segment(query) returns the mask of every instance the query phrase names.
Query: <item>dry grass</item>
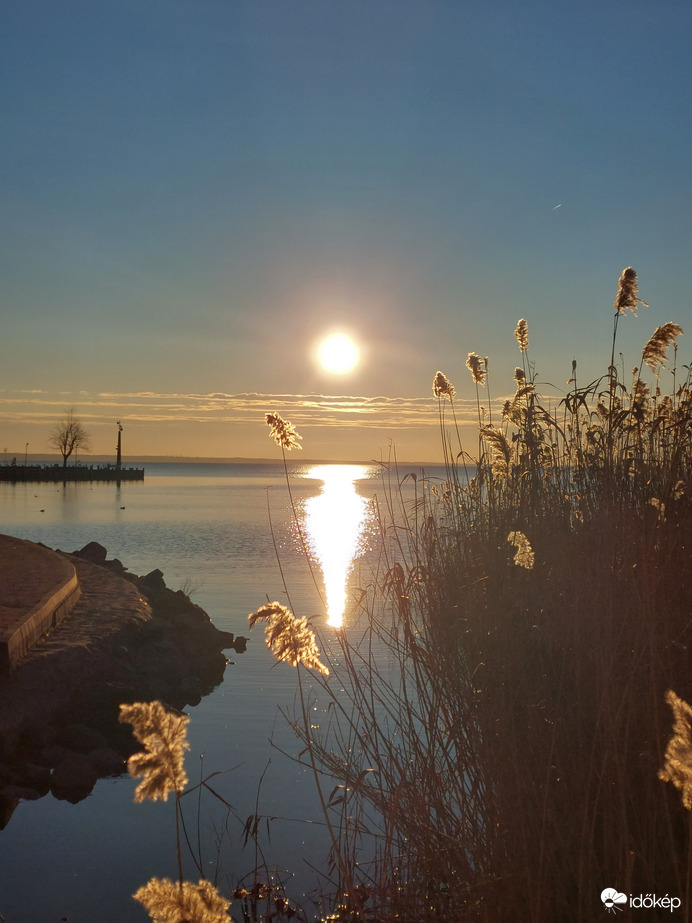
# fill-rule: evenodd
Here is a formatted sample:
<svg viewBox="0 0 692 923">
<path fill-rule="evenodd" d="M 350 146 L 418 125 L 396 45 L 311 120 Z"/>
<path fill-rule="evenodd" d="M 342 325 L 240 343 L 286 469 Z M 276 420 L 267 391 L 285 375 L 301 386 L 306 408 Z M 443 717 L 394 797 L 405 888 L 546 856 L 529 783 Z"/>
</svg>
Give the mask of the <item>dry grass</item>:
<svg viewBox="0 0 692 923">
<path fill-rule="evenodd" d="M 608 370 L 596 382 L 578 383 L 576 361 L 558 413 L 543 404 L 529 352 L 529 324 L 522 318 L 515 331 L 522 364 L 513 371 L 516 393 L 505 402 L 502 418 L 493 420 L 487 359 L 468 354 L 478 413 L 478 454 L 473 458 L 463 449 L 454 408 L 456 389 L 441 371 L 434 378 L 446 475 L 440 484 L 412 475 L 400 480 L 393 462 L 380 504 L 380 557 L 348 632 L 340 633 L 337 647 L 318 646 L 309 624 L 275 602 L 251 615 L 251 623 L 268 620 L 267 640 L 276 656 L 297 666 L 299 705 L 289 718 L 304 748 L 298 758 L 311 768 L 333 847 L 325 869 L 325 922 L 359 923 L 568 923 L 603 917 L 602 892 L 676 896 L 686 921 L 692 918 L 691 734 L 692 583 L 688 561 L 692 538 L 692 393 L 689 365 L 678 381 L 677 341 L 683 330 L 670 322 L 656 329 L 627 383 L 614 363 L 618 321 L 640 305 L 636 273 L 628 266 L 619 279 Z M 296 912 L 286 902 L 260 914 L 254 892 L 238 891 L 246 920 L 287 919 Z M 277 415 L 266 416 L 281 451 L 298 447 L 298 433 Z M 172 897 L 181 901 L 184 884 L 196 899 L 206 886 L 183 883 L 182 868 Z"/>
<path fill-rule="evenodd" d="M 432 385 L 439 402 L 446 481 L 436 486 L 417 478 L 400 486 L 393 467 L 391 488 L 381 505 L 381 568 L 360 605 L 360 621 L 330 659 L 331 680 L 315 677 L 319 702 L 329 701 L 329 720 L 318 730 L 296 717 L 293 725 L 320 770 L 330 812 L 339 831 L 337 870 L 349 865 L 350 886 L 342 885 L 333 919 L 395 921 L 582 921 L 602 914 L 601 892 L 608 885 L 628 894 L 686 895 L 688 883 L 688 819 L 673 789 L 658 778 L 672 724 L 665 694 L 671 688 L 691 700 L 692 588 L 687 559 L 692 541 L 692 512 L 688 490 L 692 468 L 692 395 L 689 366 L 678 381 L 676 342 L 683 330 L 670 322 L 656 330 L 627 384 L 612 361 L 602 379 L 581 386 L 574 362 L 569 387 L 555 414 L 541 399 L 529 353 L 528 324 L 522 319 L 515 330 L 523 364 L 513 372 L 517 390 L 498 423 L 481 403 L 479 388 L 489 388 L 488 361 L 470 353 L 469 364 L 478 402 L 479 452 L 473 460 L 462 448 L 454 412 L 455 388 L 441 371 Z M 629 267 L 619 281 L 611 352 L 614 356 L 618 319 L 640 303 L 635 272 Z M 648 384 L 641 376 L 646 366 L 655 374 Z"/>
</svg>

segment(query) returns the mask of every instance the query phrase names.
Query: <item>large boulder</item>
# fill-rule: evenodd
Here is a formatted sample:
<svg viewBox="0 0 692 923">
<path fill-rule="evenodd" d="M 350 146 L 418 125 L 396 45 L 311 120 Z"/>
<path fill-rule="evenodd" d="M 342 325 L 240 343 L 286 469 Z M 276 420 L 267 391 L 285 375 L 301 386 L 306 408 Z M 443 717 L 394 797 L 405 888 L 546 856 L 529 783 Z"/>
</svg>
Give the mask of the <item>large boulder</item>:
<svg viewBox="0 0 692 923">
<path fill-rule="evenodd" d="M 88 543 L 78 551 L 73 553 L 80 558 L 95 564 L 105 564 L 107 556 L 107 549 L 98 542 L 93 541 Z"/>
<path fill-rule="evenodd" d="M 88 758 L 91 764 L 100 777 L 120 775 L 126 767 L 126 762 L 123 756 L 109 747 L 101 747 L 89 753 Z"/>
<path fill-rule="evenodd" d="M 96 729 L 82 724 L 71 724 L 63 728 L 58 738 L 59 743 L 66 748 L 79 753 L 86 754 L 95 749 L 107 746 L 107 740 L 103 733 Z"/>
<path fill-rule="evenodd" d="M 85 755 L 69 751 L 53 771 L 51 781 L 51 790 L 54 796 L 61 799 L 72 801 L 82 800 L 93 788 L 98 778 L 97 772 L 89 758 Z"/>
<path fill-rule="evenodd" d="M 163 572 L 158 568 L 137 579 L 138 585 L 145 591 L 158 595 L 162 593 L 167 589 L 164 578 Z"/>
</svg>

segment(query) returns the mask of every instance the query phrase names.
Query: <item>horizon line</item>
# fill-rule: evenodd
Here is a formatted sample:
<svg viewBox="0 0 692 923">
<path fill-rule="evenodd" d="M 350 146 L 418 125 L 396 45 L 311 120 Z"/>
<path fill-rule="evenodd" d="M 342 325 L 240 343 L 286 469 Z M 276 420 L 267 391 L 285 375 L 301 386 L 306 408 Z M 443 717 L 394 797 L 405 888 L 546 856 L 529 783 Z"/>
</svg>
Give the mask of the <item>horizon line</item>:
<svg viewBox="0 0 692 923">
<path fill-rule="evenodd" d="M 138 455 L 122 462 L 122 467 L 135 466 L 140 463 L 231 464 L 276 464 L 283 465 L 283 458 L 263 456 L 195 456 L 173 455 Z M 286 459 L 287 463 L 314 464 L 328 464 L 380 465 L 384 467 L 391 465 L 404 465 L 425 467 L 430 465 L 441 466 L 443 462 L 426 462 L 397 459 L 388 462 L 380 459 L 338 460 L 315 457 L 301 457 L 297 455 Z M 68 467 L 78 464 L 110 463 L 114 465 L 112 454 L 81 454 L 78 460 L 68 460 Z M 54 453 L 28 453 L 27 464 L 41 462 L 62 462 L 62 455 Z M 23 465 L 23 453 L 15 453 L 7 451 L 2 464 L 7 466 L 9 457 L 15 458 L 18 466 Z"/>
</svg>

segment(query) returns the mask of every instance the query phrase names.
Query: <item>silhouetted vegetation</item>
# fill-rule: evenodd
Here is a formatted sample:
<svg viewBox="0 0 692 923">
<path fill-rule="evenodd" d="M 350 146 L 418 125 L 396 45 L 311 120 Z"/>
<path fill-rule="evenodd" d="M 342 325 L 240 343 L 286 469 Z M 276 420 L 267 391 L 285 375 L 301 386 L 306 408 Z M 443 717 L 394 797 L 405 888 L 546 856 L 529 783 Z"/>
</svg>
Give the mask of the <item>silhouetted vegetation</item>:
<svg viewBox="0 0 692 923">
<path fill-rule="evenodd" d="M 361 603 L 358 623 L 340 636 L 341 650 L 330 659 L 331 679 L 313 678 L 321 708 L 329 697 L 329 720 L 318 729 L 297 717 L 293 725 L 321 769 L 331 814 L 339 819 L 338 870 L 349 865 L 338 898 L 341 920 L 408 920 L 559 921 L 591 919 L 605 908 L 599 895 L 609 885 L 629 894 L 687 895 L 689 886 L 689 823 L 678 797 L 658 777 L 671 727 L 666 690 L 691 698 L 692 586 L 686 561 L 692 537 L 690 498 L 692 395 L 689 366 L 677 367 L 677 340 L 683 330 L 672 322 L 656 328 L 627 382 L 614 361 L 619 318 L 639 304 L 636 273 L 628 267 L 618 285 L 609 367 L 599 380 L 580 384 L 574 363 L 568 392 L 552 410 L 540 397 L 525 318 L 515 329 L 522 364 L 514 370 L 515 393 L 505 402 L 501 420 L 487 401 L 487 361 L 472 352 L 468 362 L 478 406 L 478 457 L 472 457 L 461 444 L 454 410 L 455 388 L 443 372 L 434 376 L 447 478 L 440 484 L 421 477 L 400 485 L 394 465 L 381 519 L 382 573 Z"/>
<path fill-rule="evenodd" d="M 467 360 L 478 407 L 478 455 L 463 448 L 455 412 L 456 387 L 439 371 L 432 382 L 439 406 L 445 477 L 441 482 L 411 475 L 400 481 L 393 462 L 380 503 L 380 558 L 348 630 L 339 633 L 337 646 L 320 655 L 312 628 L 277 602 L 250 617 L 270 619 L 268 642 L 298 669 L 299 705 L 290 720 L 303 746 L 300 756 L 314 777 L 333 846 L 325 869 L 325 898 L 331 888 L 329 921 L 425 922 L 586 921 L 606 912 L 601 892 L 677 896 L 690 919 L 692 712 L 683 700 L 692 698 L 692 581 L 687 560 L 691 539 L 692 395 L 689 366 L 677 367 L 677 340 L 683 330 L 669 321 L 655 330 L 627 381 L 615 362 L 618 321 L 640 303 L 635 270 L 625 269 L 617 290 L 609 366 L 601 378 L 583 385 L 573 362 L 568 392 L 550 408 L 539 393 L 525 318 L 515 329 L 522 364 L 514 370 L 515 389 L 499 416 L 488 399 L 488 361 L 472 352 Z M 298 444 L 296 431 L 281 418 L 267 421 L 285 435 L 282 450 Z M 246 902 L 243 919 L 288 919 L 277 904 L 248 916 Z M 675 738 L 666 751 L 672 725 L 669 704 L 675 711 Z"/>
<path fill-rule="evenodd" d="M 85 450 L 89 448 L 89 435 L 82 423 L 75 415 L 74 408 L 70 408 L 65 411 L 65 417 L 57 423 L 49 439 L 49 445 L 57 450 L 62 455 L 64 468 L 66 467 L 68 460 L 74 451 L 81 449 Z"/>
</svg>

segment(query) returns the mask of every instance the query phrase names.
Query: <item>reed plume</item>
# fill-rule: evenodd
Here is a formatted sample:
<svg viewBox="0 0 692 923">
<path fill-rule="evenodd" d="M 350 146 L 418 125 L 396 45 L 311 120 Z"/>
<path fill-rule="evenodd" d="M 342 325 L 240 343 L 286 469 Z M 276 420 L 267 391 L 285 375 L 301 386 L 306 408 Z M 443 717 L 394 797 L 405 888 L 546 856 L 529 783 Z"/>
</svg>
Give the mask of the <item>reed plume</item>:
<svg viewBox="0 0 692 923">
<path fill-rule="evenodd" d="M 670 395 L 665 394 L 658 403 L 656 409 L 656 414 L 658 419 L 670 422 L 673 416 L 673 403 Z"/>
<path fill-rule="evenodd" d="M 649 306 L 638 295 L 638 284 L 636 271 L 631 267 L 627 267 L 622 272 L 618 284 L 618 290 L 614 304 L 616 314 L 625 314 L 628 309 L 632 314 L 636 316 L 638 305 Z"/>
<path fill-rule="evenodd" d="M 175 883 L 166 878 L 162 879 L 152 878 L 147 884 L 139 889 L 133 896 L 146 909 L 154 923 L 231 923 L 231 918 L 227 913 L 230 903 L 222 897 L 209 881 L 202 880 L 196 885 L 189 882 Z"/>
<path fill-rule="evenodd" d="M 478 385 L 484 385 L 487 373 L 486 363 L 487 361 L 474 352 L 469 352 L 466 365 L 471 372 L 474 383 Z"/>
<path fill-rule="evenodd" d="M 446 376 L 440 371 L 438 371 L 435 376 L 433 383 L 433 392 L 436 397 L 447 396 L 452 400 L 456 393 L 455 388 Z"/>
<path fill-rule="evenodd" d="M 660 374 L 660 370 L 667 358 L 666 351 L 671 344 L 675 344 L 677 337 L 683 334 L 682 328 L 677 323 L 670 322 L 658 327 L 645 346 L 642 355 L 642 362 L 648 366 L 658 377 Z"/>
<path fill-rule="evenodd" d="M 686 639 L 692 595 L 684 557 L 692 542 L 689 489 L 692 478 L 692 373 L 668 396 L 641 380 L 644 359 L 664 368 L 665 352 L 681 331 L 667 325 L 657 331 L 633 373 L 629 389 L 620 381 L 614 359 L 619 315 L 638 309 L 637 274 L 628 266 L 619 280 L 610 364 L 604 375 L 579 388 L 573 359 L 564 417 L 542 398 L 528 351 L 528 323 L 522 318 L 515 332 L 524 368 L 514 370 L 516 388 L 504 405 L 502 426 L 486 425 L 477 399 L 480 436 L 475 478 L 459 478 L 459 458 L 450 453 L 445 414 L 454 414 L 453 388 L 441 371 L 431 383 L 439 411 L 446 479 L 439 487 L 415 484 L 414 504 L 398 485 L 390 488 L 381 536 L 396 535 L 394 559 L 387 539 L 373 579 L 353 620 L 359 630 L 340 634 L 328 684 L 313 676 L 332 707 L 329 724 L 317 725 L 297 671 L 301 713 L 293 723 L 308 755 L 332 844 L 331 861 L 339 869 L 337 922 L 365 918 L 360 895 L 369 894 L 368 919 L 403 921 L 574 921 L 592 919 L 606 868 L 631 891 L 653 886 L 673 894 L 687 878 L 686 907 L 692 907 L 692 707 L 669 692 L 676 727 L 664 761 L 659 754 L 661 693 L 689 671 Z M 294 617 L 276 602 L 249 617 L 277 622 L 266 643 Z M 472 352 L 467 363 L 477 387 L 490 384 L 487 362 Z M 690 820 L 689 831 L 678 820 L 684 808 L 658 778 L 678 787 Z M 324 777 L 338 783 L 325 798 L 319 785 Z M 378 857 L 367 869 L 360 848 L 371 838 L 366 854 Z M 278 658 L 301 662 L 292 649 Z"/>
<path fill-rule="evenodd" d="M 492 467 L 494 472 L 499 475 L 505 476 L 509 473 L 510 455 L 510 447 L 507 439 L 501 431 L 496 430 L 489 426 L 481 427 L 480 433 L 489 443 L 492 453 Z"/>
<path fill-rule="evenodd" d="M 530 542 L 524 533 L 517 530 L 509 533 L 507 537 L 507 541 L 515 546 L 517 550 L 514 556 L 514 564 L 529 570 L 533 569 L 535 556 Z"/>
<path fill-rule="evenodd" d="M 663 767 L 657 775 L 663 781 L 671 782 L 680 792 L 683 805 L 687 810 L 692 810 L 692 708 L 672 691 L 668 690 L 666 694 L 666 702 L 672 707 L 674 720 L 673 733 L 666 750 Z"/>
<path fill-rule="evenodd" d="M 518 322 L 514 332 L 514 335 L 518 342 L 520 350 L 525 353 L 528 349 L 529 344 L 528 329 L 528 323 L 526 319 L 522 318 Z"/>
<path fill-rule="evenodd" d="M 261 607 L 248 616 L 250 630 L 261 620 L 267 620 L 265 632 L 266 643 L 278 661 L 288 661 L 293 667 L 302 664 L 307 668 L 316 670 L 327 676 L 330 670 L 320 661 L 320 654 L 315 635 L 306 618 L 297 618 L 289 609 L 278 602 L 272 602 Z"/>
<path fill-rule="evenodd" d="M 142 780 L 135 790 L 135 801 L 167 799 L 170 792 L 177 794 L 183 790 L 189 781 L 184 769 L 184 753 L 189 747 L 187 732 L 188 716 L 170 711 L 159 701 L 120 704 L 119 722 L 132 724 L 134 737 L 143 745 L 144 751 L 133 754 L 128 760 L 128 771 L 132 777 L 142 776 Z"/>
<path fill-rule="evenodd" d="M 270 438 L 274 438 L 277 445 L 286 450 L 297 449 L 303 449 L 299 442 L 302 438 L 297 432 L 295 428 L 290 422 L 286 421 L 277 413 L 266 413 L 265 416 L 266 423 L 270 426 Z"/>
<path fill-rule="evenodd" d="M 632 412 L 636 419 L 642 421 L 646 415 L 647 409 L 647 405 L 650 395 L 650 390 L 646 384 L 641 378 L 637 377 L 633 383 L 631 396 L 632 400 Z"/>
<path fill-rule="evenodd" d="M 504 402 L 503 409 L 503 417 L 507 418 L 516 426 L 520 426 L 524 425 L 527 412 L 526 404 L 528 395 L 533 393 L 535 389 L 533 385 L 520 386 L 512 399 Z"/>
</svg>

